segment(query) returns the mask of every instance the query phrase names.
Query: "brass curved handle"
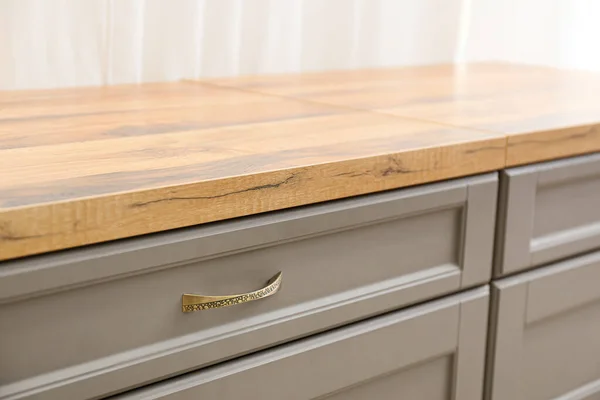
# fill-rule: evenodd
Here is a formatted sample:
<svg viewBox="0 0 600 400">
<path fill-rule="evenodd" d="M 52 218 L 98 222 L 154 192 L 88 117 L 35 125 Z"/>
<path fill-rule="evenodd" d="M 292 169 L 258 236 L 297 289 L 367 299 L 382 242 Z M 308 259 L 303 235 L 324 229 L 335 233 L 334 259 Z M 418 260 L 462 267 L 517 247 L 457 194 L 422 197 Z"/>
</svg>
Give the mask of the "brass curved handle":
<svg viewBox="0 0 600 400">
<path fill-rule="evenodd" d="M 280 271 L 268 281 L 265 287 L 255 291 L 243 294 L 219 296 L 210 296 L 191 294 L 182 294 L 182 312 L 191 312 L 209 309 L 226 307 L 261 299 L 273 295 L 280 289 L 282 278 L 282 273 Z"/>
</svg>

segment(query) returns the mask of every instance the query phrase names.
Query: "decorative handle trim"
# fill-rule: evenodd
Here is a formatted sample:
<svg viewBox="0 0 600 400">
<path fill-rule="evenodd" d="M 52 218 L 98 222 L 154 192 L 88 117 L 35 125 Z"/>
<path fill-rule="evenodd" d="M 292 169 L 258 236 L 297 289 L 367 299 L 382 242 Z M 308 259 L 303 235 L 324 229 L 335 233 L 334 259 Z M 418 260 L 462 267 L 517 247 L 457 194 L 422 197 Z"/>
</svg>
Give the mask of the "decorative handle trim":
<svg viewBox="0 0 600 400">
<path fill-rule="evenodd" d="M 271 296 L 276 293 L 277 293 L 280 288 L 282 280 L 282 273 L 279 272 L 267 282 L 266 286 L 258 290 L 252 292 L 241 294 L 221 296 L 208 296 L 192 294 L 182 294 L 182 311 L 184 313 L 216 308 L 221 308 L 257 300 Z"/>
</svg>

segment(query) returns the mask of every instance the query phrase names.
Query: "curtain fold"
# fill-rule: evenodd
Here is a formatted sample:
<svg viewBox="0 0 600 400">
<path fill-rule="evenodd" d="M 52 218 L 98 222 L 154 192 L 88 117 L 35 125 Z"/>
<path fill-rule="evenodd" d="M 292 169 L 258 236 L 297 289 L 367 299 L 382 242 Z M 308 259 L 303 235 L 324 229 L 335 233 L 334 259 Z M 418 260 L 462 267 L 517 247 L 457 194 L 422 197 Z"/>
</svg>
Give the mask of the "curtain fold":
<svg viewBox="0 0 600 400">
<path fill-rule="evenodd" d="M 207 77 L 387 66 L 413 65 L 476 60 L 500 60 L 596 70 L 600 70 L 600 2 L 593 0 L 215 0 L 52 0 L 0 0 L 0 89 L 23 89 L 166 81 Z"/>
</svg>

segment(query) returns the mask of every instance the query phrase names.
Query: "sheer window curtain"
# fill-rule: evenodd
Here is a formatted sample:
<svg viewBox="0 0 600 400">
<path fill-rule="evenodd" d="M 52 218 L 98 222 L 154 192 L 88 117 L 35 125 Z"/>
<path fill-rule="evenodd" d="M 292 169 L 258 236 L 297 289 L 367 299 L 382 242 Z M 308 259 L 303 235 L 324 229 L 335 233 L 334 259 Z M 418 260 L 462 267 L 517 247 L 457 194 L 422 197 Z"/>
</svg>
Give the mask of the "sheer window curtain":
<svg viewBox="0 0 600 400">
<path fill-rule="evenodd" d="M 600 71 L 600 1 L 592 0 L 193 0 L 0 0 L 0 89 L 22 89 L 83 86 L 160 81 L 245 74 L 278 73 L 383 66 L 415 65 L 457 61 L 494 60 L 539 64 Z"/>
</svg>

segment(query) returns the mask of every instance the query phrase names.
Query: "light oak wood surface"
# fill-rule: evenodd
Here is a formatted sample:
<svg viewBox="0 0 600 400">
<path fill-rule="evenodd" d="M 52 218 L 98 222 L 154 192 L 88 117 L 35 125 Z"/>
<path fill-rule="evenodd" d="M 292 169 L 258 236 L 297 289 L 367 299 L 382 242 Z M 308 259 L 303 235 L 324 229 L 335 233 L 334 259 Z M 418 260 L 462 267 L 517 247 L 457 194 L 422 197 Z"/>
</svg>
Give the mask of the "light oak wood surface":
<svg viewBox="0 0 600 400">
<path fill-rule="evenodd" d="M 504 166 L 505 139 L 502 135 L 374 113 L 191 82 L 41 91 L 0 93 L 0 259 L 7 259 L 329 200 L 495 170 Z"/>
<path fill-rule="evenodd" d="M 496 170 L 504 167 L 600 150 L 600 80 L 594 74 L 498 64 L 476 64 L 463 67 L 437 66 L 227 79 L 205 81 L 0 93 L 0 260 L 8 259 L 269 211 Z"/>
<path fill-rule="evenodd" d="M 287 97 L 299 98 L 321 104 L 342 106 L 425 120 L 457 126 L 493 131 L 507 135 L 507 166 L 511 166 L 599 151 L 600 147 L 600 74 L 578 71 L 564 71 L 551 68 L 500 63 L 475 63 L 464 65 L 440 65 L 417 67 L 344 71 L 272 76 L 258 76 L 212 80 L 215 84 Z"/>
</svg>

